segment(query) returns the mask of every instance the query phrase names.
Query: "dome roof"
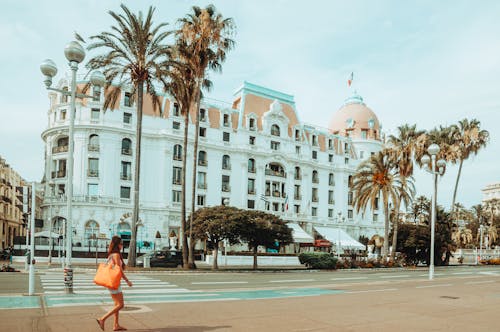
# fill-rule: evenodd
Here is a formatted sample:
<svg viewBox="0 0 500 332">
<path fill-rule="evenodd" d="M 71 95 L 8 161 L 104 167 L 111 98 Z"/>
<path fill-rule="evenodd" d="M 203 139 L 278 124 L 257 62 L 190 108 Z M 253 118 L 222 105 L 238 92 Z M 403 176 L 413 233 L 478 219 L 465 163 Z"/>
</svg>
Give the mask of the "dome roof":
<svg viewBox="0 0 500 332">
<path fill-rule="evenodd" d="M 355 138 L 370 138 L 379 139 L 380 123 L 375 113 L 363 103 L 363 98 L 355 92 L 352 96 L 346 99 L 343 106 L 338 111 L 333 114 L 328 127 L 330 132 L 346 136 L 348 135 Z"/>
</svg>

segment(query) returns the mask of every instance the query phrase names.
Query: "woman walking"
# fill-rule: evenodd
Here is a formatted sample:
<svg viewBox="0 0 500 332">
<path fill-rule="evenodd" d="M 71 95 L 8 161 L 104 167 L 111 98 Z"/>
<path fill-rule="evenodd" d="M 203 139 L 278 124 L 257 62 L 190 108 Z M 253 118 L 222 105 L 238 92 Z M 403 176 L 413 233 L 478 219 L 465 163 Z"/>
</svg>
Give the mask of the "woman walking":
<svg viewBox="0 0 500 332">
<path fill-rule="evenodd" d="M 113 331 L 119 331 L 126 330 L 126 328 L 119 325 L 119 312 L 124 306 L 124 301 L 121 286 L 119 286 L 118 289 L 108 289 L 115 304 L 114 308 L 107 313 L 99 319 L 96 319 L 99 326 L 103 331 L 104 329 L 106 319 L 113 315 L 114 315 L 114 324 Z M 113 236 L 108 251 L 108 263 L 116 266 L 120 268 L 121 272 L 121 279 L 122 277 L 130 288 L 132 284 L 125 275 L 124 271 L 125 267 L 125 264 L 121 255 L 121 251 L 123 247 L 122 239 L 118 236 Z"/>
</svg>

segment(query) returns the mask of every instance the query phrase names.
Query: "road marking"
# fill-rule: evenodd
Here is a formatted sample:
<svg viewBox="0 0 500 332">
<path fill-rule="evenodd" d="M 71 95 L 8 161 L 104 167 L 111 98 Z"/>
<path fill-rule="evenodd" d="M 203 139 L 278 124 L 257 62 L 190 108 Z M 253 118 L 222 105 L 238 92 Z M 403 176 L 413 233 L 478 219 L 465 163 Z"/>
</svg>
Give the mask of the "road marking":
<svg viewBox="0 0 500 332">
<path fill-rule="evenodd" d="M 248 284 L 248 281 L 220 281 L 216 282 L 191 282 L 191 284 L 196 285 L 204 285 L 221 284 Z"/>
<path fill-rule="evenodd" d="M 455 272 L 451 274 L 455 275 L 467 275 L 474 274 L 474 272 Z"/>
<path fill-rule="evenodd" d="M 390 276 L 380 276 L 380 278 L 406 278 L 410 276 L 408 275 L 394 275 Z"/>
<path fill-rule="evenodd" d="M 268 282 L 273 283 L 279 283 L 296 282 L 306 282 L 315 281 L 315 279 L 300 279 L 302 280 L 296 279 L 298 280 L 272 280 Z"/>
<path fill-rule="evenodd" d="M 485 272 L 479 272 L 480 274 L 487 275 L 492 275 L 496 276 L 498 275 L 497 271 L 489 271 Z"/>
<path fill-rule="evenodd" d="M 331 278 L 331 280 L 335 281 L 352 280 L 357 280 L 368 279 L 368 277 L 348 277 L 344 278 Z"/>
<path fill-rule="evenodd" d="M 482 281 L 468 282 L 464 283 L 468 285 L 479 284 L 493 283 L 496 282 L 492 280 L 488 280 L 486 281 Z"/>
<path fill-rule="evenodd" d="M 442 276 L 445 274 L 441 273 L 435 273 L 432 275 L 437 276 Z M 421 274 L 418 276 L 429 276 L 429 273 L 425 273 L 427 274 Z"/>
<path fill-rule="evenodd" d="M 451 284 L 438 284 L 434 285 L 429 285 L 423 286 L 419 286 L 415 287 L 418 289 L 423 288 L 427 288 L 444 287 L 448 287 L 453 285 Z"/>
<path fill-rule="evenodd" d="M 379 292 L 390 291 L 394 291 L 399 290 L 396 288 L 389 288 L 385 289 L 381 289 L 371 290 L 353 291 L 349 291 L 345 293 L 351 294 L 360 293 Z"/>
</svg>

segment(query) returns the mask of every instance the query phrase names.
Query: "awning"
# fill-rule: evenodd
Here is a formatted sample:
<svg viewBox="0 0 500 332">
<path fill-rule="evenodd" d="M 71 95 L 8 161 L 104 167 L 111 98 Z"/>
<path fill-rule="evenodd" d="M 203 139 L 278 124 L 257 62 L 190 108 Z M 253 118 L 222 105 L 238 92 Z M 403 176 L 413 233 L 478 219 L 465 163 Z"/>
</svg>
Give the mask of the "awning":
<svg viewBox="0 0 500 332">
<path fill-rule="evenodd" d="M 292 234 L 294 241 L 294 243 L 314 243 L 314 238 L 311 236 L 301 228 L 298 224 L 292 223 L 287 223 L 286 225 L 290 228 L 292 229 Z"/>
<path fill-rule="evenodd" d="M 36 237 L 43 237 L 50 238 L 48 237 L 57 238 L 59 237 L 59 234 L 53 232 L 45 231 L 40 231 L 42 232 L 37 232 L 33 235 Z"/>
<path fill-rule="evenodd" d="M 339 247 L 343 249 L 351 249 L 364 250 L 367 248 L 362 244 L 355 240 L 348 234 L 343 230 L 339 228 L 323 227 L 318 226 L 314 226 L 315 230 L 328 240 L 338 248 Z"/>
</svg>

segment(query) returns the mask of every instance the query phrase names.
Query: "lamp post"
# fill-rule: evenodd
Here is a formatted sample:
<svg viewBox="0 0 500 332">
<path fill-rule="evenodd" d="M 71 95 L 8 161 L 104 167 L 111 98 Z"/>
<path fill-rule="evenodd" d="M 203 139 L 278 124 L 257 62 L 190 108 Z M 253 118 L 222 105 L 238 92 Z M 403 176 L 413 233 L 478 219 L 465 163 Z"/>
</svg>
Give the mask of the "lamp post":
<svg viewBox="0 0 500 332">
<path fill-rule="evenodd" d="M 424 165 L 424 169 L 433 175 L 433 181 L 434 185 L 433 190 L 431 212 L 431 234 L 430 255 L 429 280 L 432 280 L 434 276 L 434 251 L 435 233 L 436 213 L 437 191 L 437 183 L 438 175 L 443 175 L 445 171 L 446 161 L 442 159 L 436 161 L 436 157 L 440 150 L 439 146 L 436 144 L 432 144 L 428 147 L 427 151 L 429 155 L 424 155 L 421 159 L 422 164 Z"/>
<path fill-rule="evenodd" d="M 50 182 L 49 180 L 49 186 L 51 189 L 50 193 L 51 201 L 49 212 L 49 242 L 48 261 L 48 265 L 50 266 L 52 262 L 52 247 L 53 243 L 52 230 L 53 219 L 52 206 L 54 199 L 55 195 L 54 191 L 55 183 L 52 179 Z"/>
<path fill-rule="evenodd" d="M 54 88 L 51 88 L 52 78 L 56 75 L 57 71 L 56 65 L 52 60 L 48 59 L 42 62 L 40 68 L 45 77 L 44 82 L 48 90 L 55 91 L 67 96 L 71 96 L 71 103 L 70 107 L 68 137 L 69 143 L 68 149 L 67 186 L 66 190 L 67 194 L 66 229 L 66 258 L 64 271 L 65 281 L 65 293 L 73 293 L 73 271 L 71 266 L 72 250 L 72 211 L 73 189 L 73 175 L 74 153 L 74 122 L 76 109 L 75 105 L 76 97 L 81 98 L 95 98 L 84 94 L 76 94 L 76 75 L 78 68 L 78 64 L 84 60 L 85 56 L 85 51 L 81 45 L 75 41 L 71 41 L 64 49 L 65 56 L 68 61 L 72 73 L 71 82 L 71 91 L 66 91 Z M 94 86 L 102 87 L 105 82 L 105 76 L 100 72 L 94 71 L 89 79 Z"/>
</svg>

